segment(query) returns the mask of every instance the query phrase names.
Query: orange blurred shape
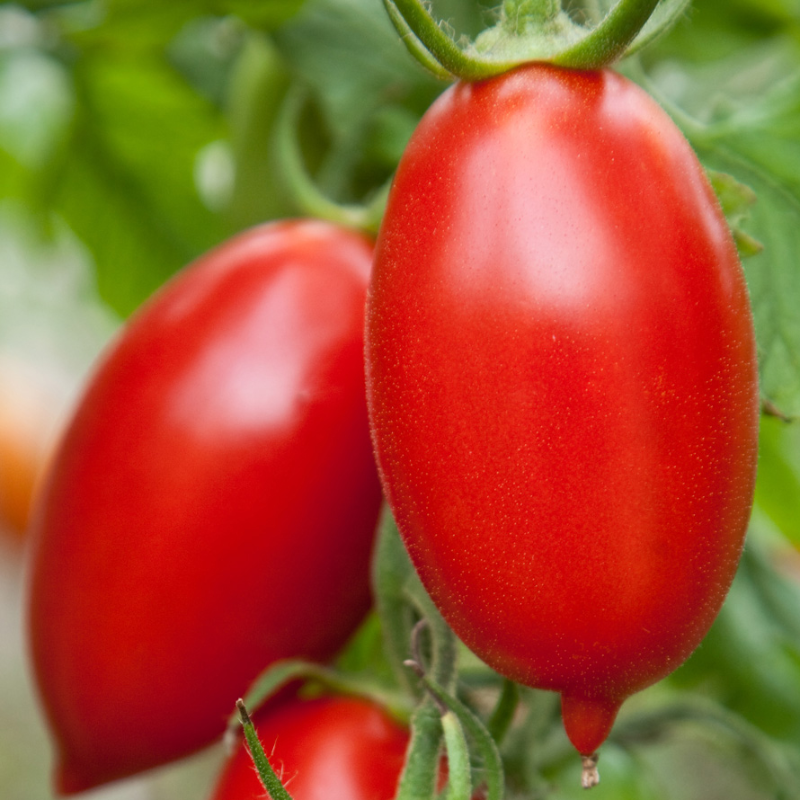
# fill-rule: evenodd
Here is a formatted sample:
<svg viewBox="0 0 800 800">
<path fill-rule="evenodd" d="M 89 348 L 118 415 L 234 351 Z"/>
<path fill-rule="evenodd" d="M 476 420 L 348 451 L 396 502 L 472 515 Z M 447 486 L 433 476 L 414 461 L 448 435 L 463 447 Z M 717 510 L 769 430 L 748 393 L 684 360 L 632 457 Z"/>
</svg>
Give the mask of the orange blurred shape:
<svg viewBox="0 0 800 800">
<path fill-rule="evenodd" d="M 0 353 L 0 530 L 22 538 L 27 530 L 35 493 L 47 463 L 58 420 L 63 410 L 63 403 L 35 370 L 12 357 Z"/>
</svg>

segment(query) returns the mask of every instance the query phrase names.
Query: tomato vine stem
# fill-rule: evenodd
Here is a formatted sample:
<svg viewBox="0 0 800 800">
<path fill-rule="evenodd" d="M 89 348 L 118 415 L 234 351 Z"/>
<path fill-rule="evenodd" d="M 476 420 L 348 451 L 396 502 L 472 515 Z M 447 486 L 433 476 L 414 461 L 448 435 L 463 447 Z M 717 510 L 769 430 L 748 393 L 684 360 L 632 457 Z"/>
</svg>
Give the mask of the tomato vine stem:
<svg viewBox="0 0 800 800">
<path fill-rule="evenodd" d="M 276 169 L 296 205 L 309 216 L 363 232 L 376 233 L 379 226 L 388 193 L 388 185 L 379 190 L 372 202 L 366 205 L 339 204 L 327 197 L 317 186 L 307 172 L 299 146 L 297 132 L 300 114 L 307 99 L 307 92 L 295 86 L 288 90 L 279 113 L 274 134 L 274 156 L 276 160 Z"/>
<path fill-rule="evenodd" d="M 517 684 L 509 679 L 504 678 L 500 695 L 495 708 L 487 724 L 487 728 L 495 742 L 501 742 L 512 722 L 514 714 L 519 702 L 519 688 Z"/>
</svg>

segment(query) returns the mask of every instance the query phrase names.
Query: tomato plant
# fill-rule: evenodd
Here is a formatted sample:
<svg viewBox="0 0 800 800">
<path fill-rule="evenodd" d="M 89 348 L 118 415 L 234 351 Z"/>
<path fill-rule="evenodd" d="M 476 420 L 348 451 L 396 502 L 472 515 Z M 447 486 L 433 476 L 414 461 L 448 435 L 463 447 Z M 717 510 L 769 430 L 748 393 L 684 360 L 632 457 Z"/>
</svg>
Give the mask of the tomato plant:
<svg viewBox="0 0 800 800">
<path fill-rule="evenodd" d="M 727 224 L 695 154 L 670 119 L 639 87 L 611 71 L 580 72 L 530 64 L 498 78 L 451 87 L 427 112 L 401 159 L 378 240 L 367 311 L 367 390 L 372 429 L 384 489 L 414 564 L 438 608 L 464 642 L 498 672 L 524 684 L 561 692 L 565 728 L 578 751 L 589 756 L 606 737 L 622 700 L 673 671 L 696 647 L 718 613 L 736 569 L 752 504 L 759 406 L 753 326 L 744 278 Z"/>
<path fill-rule="evenodd" d="M 305 701 L 294 700 L 271 713 L 255 719 L 258 734 L 272 765 L 295 800 L 392 800 L 395 794 L 409 736 L 406 728 L 393 720 L 377 706 L 364 700 L 339 697 L 323 697 Z M 211 800 L 254 800 L 266 796 L 243 742 L 227 763 Z"/>
<path fill-rule="evenodd" d="M 345 641 L 370 606 L 368 568 L 380 498 L 366 418 L 363 370 L 363 313 L 373 247 L 364 237 L 326 223 L 298 221 L 257 227 L 220 246 L 177 276 L 132 318 L 95 373 L 59 448 L 36 521 L 29 610 L 33 662 L 41 697 L 58 745 L 57 787 L 63 793 L 77 792 L 187 754 L 220 736 L 235 702 L 263 667 L 284 657 L 329 658 Z"/>
</svg>

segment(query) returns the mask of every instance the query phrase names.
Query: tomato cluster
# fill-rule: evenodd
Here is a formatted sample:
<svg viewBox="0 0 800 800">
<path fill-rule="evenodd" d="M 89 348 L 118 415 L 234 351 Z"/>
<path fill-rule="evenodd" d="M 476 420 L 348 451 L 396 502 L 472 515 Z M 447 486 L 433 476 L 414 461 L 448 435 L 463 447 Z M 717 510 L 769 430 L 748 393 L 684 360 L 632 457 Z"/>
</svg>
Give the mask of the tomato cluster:
<svg viewBox="0 0 800 800">
<path fill-rule="evenodd" d="M 59 747 L 57 786 L 64 793 L 80 791 L 186 755 L 219 737 L 236 700 L 264 667 L 286 657 L 328 660 L 343 644 L 370 606 L 369 564 L 382 487 L 414 564 L 434 603 L 463 642 L 500 674 L 530 686 L 560 692 L 566 733 L 586 757 L 603 742 L 624 699 L 674 670 L 695 648 L 717 614 L 736 569 L 753 496 L 758 403 L 754 334 L 745 283 L 732 238 L 701 166 L 676 127 L 644 92 L 619 75 L 530 65 L 490 80 L 453 86 L 429 109 L 400 163 L 375 249 L 361 236 L 323 222 L 286 222 L 255 228 L 208 254 L 171 282 L 133 318 L 96 372 L 56 456 L 36 524 L 30 611 L 32 651 L 40 692 Z M 262 712 L 260 732 L 299 800 L 321 797 L 385 800 L 393 797 L 409 734 L 362 700 L 277 701 Z M 228 766 L 214 800 L 239 800 L 262 795 L 243 749 Z"/>
</svg>

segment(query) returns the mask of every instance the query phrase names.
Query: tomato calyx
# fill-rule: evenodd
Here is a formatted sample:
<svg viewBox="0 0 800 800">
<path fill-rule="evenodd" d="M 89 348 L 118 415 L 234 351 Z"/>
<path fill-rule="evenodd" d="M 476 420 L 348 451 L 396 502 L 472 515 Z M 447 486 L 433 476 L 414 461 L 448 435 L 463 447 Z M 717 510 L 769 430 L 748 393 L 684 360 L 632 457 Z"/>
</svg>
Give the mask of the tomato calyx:
<svg viewBox="0 0 800 800">
<path fill-rule="evenodd" d="M 592 26 L 579 25 L 562 9 L 559 0 L 506 0 L 501 7 L 497 24 L 481 33 L 474 41 L 458 42 L 432 15 L 422 0 L 383 0 L 387 11 L 406 48 L 424 67 L 443 80 L 459 79 L 469 81 L 480 80 L 506 72 L 524 63 L 538 61 L 576 69 L 598 69 L 635 52 L 663 33 L 679 19 L 688 5 L 688 0 L 620 0 L 603 16 L 592 21 Z"/>
</svg>

